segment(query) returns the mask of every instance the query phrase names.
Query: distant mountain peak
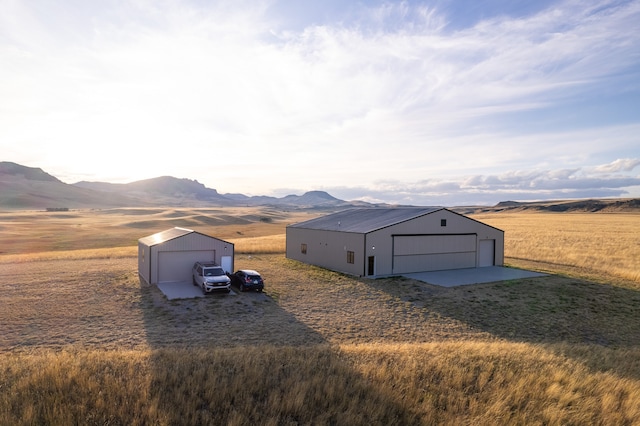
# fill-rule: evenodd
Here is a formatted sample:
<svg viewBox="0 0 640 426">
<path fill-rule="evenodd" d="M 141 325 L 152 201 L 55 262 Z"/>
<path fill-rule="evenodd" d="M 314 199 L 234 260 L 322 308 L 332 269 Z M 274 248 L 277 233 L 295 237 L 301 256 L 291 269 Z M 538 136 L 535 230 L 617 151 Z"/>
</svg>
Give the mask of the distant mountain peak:
<svg viewBox="0 0 640 426">
<path fill-rule="evenodd" d="M 60 180 L 38 168 L 29 167 L 10 162 L 0 162 L 0 175 L 8 175 L 18 177 L 22 176 L 24 178 L 33 181 L 60 182 Z"/>
<path fill-rule="evenodd" d="M 131 188 L 142 188 L 153 191 L 165 193 L 178 192 L 200 192 L 204 191 L 208 193 L 218 193 L 215 189 L 206 188 L 204 184 L 200 183 L 196 180 L 184 178 L 178 178 L 170 176 L 160 176 L 162 177 L 153 178 L 134 182 L 125 185 Z"/>
<path fill-rule="evenodd" d="M 325 199 L 329 201 L 338 201 L 338 199 L 332 196 L 328 193 L 324 191 L 314 190 L 313 191 L 309 191 L 303 194 L 302 197 L 313 197 L 323 199 Z"/>
</svg>

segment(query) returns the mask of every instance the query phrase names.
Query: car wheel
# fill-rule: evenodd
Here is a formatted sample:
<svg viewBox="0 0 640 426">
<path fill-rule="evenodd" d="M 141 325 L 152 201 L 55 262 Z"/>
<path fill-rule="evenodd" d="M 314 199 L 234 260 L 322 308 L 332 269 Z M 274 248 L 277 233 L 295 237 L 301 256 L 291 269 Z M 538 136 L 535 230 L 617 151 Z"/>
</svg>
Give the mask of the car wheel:
<svg viewBox="0 0 640 426">
<path fill-rule="evenodd" d="M 203 284 L 201 288 L 204 295 L 205 295 L 207 294 L 204 284 Z"/>
<path fill-rule="evenodd" d="M 240 283 L 240 291 L 243 292 L 245 291 L 245 287 L 243 283 Z"/>
<path fill-rule="evenodd" d="M 192 277 L 192 284 L 195 286 L 197 286 L 197 283 L 194 277 Z"/>
</svg>

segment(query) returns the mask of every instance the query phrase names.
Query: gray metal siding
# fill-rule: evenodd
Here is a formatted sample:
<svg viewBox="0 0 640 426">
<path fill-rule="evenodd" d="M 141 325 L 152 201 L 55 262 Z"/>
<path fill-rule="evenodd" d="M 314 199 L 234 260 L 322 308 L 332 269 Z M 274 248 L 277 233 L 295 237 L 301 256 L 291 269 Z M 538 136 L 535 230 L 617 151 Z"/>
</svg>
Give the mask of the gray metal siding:
<svg viewBox="0 0 640 426">
<path fill-rule="evenodd" d="M 144 279 L 148 283 L 150 283 L 150 264 L 151 266 L 150 257 L 150 247 L 139 240 L 138 247 L 138 269 L 140 277 Z"/>
<path fill-rule="evenodd" d="M 361 275 L 363 271 L 363 235 L 359 234 L 295 228 L 287 228 L 286 253 L 287 258 L 354 275 Z M 353 252 L 354 263 L 348 263 L 347 252 Z M 306 244 L 306 254 L 302 253 L 301 244 Z"/>
<path fill-rule="evenodd" d="M 366 251 L 365 256 L 376 256 L 376 275 L 381 276 L 441 269 L 451 269 L 475 267 L 479 264 L 478 255 L 479 251 L 477 244 L 480 239 L 495 239 L 495 265 L 503 265 L 504 237 L 503 231 L 448 210 L 442 209 L 420 217 L 369 233 L 366 238 Z M 399 247 L 394 247 L 394 240 L 400 237 L 437 236 L 439 235 L 447 241 L 439 243 L 440 248 L 425 249 L 425 253 L 419 254 L 420 247 L 424 248 L 427 240 L 407 238 Z M 394 252 L 394 249 L 403 250 L 406 254 L 410 244 L 415 245 L 413 255 L 417 257 L 407 257 L 400 259 L 397 255 L 404 252 Z M 447 239 L 445 235 L 466 234 L 466 236 L 456 237 Z M 442 220 L 446 220 L 446 226 L 441 226 Z M 429 257 L 420 257 L 430 254 L 435 256 Z"/>
</svg>

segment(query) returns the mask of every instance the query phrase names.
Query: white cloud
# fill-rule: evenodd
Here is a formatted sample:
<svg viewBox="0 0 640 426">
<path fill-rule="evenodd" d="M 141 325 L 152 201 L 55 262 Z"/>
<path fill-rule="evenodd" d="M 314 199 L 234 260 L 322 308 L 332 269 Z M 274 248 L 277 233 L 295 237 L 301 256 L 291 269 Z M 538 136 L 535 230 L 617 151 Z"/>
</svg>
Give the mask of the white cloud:
<svg viewBox="0 0 640 426">
<path fill-rule="evenodd" d="M 495 204 L 501 201 L 514 200 L 521 201 L 550 199 L 604 197 L 640 197 L 640 176 L 632 176 L 620 173 L 603 176 L 596 172 L 594 166 L 586 168 L 547 170 L 513 170 L 498 174 L 463 176 L 452 177 L 448 179 L 427 179 L 413 183 L 401 181 L 380 181 L 371 186 L 351 188 L 345 187 L 328 187 L 323 189 L 340 198 L 377 202 L 383 201 L 398 204 L 439 205 L 480 205 Z"/>
<path fill-rule="evenodd" d="M 629 172 L 633 171 L 636 167 L 640 165 L 640 158 L 627 158 L 625 159 L 618 159 L 610 163 L 597 166 L 592 169 L 596 172 L 602 173 L 623 172 Z"/>
</svg>

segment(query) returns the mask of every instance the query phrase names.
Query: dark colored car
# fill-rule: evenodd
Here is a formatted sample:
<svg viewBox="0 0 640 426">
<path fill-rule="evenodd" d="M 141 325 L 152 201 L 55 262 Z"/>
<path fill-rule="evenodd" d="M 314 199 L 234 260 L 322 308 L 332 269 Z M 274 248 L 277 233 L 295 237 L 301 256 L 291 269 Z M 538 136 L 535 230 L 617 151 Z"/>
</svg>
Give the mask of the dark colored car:
<svg viewBox="0 0 640 426">
<path fill-rule="evenodd" d="M 230 276 L 232 284 L 236 285 L 240 290 L 242 292 L 249 290 L 255 290 L 259 292 L 263 291 L 264 287 L 264 281 L 260 274 L 253 270 L 248 270 L 239 270 Z"/>
</svg>

